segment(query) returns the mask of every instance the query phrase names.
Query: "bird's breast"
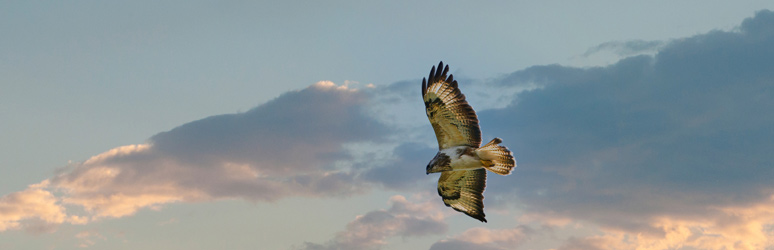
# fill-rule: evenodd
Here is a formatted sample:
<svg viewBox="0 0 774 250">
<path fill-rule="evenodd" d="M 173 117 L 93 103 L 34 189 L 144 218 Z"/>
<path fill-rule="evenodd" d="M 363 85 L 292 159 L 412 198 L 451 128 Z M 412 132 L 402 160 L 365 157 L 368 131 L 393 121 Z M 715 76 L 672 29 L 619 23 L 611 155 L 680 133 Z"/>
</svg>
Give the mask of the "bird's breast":
<svg viewBox="0 0 774 250">
<path fill-rule="evenodd" d="M 466 146 L 457 146 L 442 150 L 441 152 L 449 156 L 451 161 L 449 166 L 454 170 L 470 170 L 482 168 L 483 166 L 479 158 L 475 152 L 475 148 L 470 147 Z"/>
</svg>

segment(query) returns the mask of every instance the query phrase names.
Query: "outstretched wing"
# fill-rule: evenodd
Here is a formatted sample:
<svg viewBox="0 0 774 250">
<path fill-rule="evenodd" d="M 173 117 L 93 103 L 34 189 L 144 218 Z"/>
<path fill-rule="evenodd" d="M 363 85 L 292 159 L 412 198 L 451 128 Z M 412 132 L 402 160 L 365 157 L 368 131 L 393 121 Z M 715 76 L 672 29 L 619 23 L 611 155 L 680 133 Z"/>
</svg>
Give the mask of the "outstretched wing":
<svg viewBox="0 0 774 250">
<path fill-rule="evenodd" d="M 442 61 L 436 70 L 434 65 L 427 80 L 423 79 L 422 88 L 422 94 L 426 109 L 426 113 L 435 132 L 439 145 L 439 149 L 443 149 L 455 146 L 463 146 L 479 147 L 481 142 L 481 134 L 477 117 L 474 110 L 465 99 L 452 75 L 447 76 L 448 64 L 444 69 Z"/>
<path fill-rule="evenodd" d="M 486 169 L 478 169 L 474 170 L 452 171 L 443 171 L 438 183 L 438 192 L 444 201 L 445 205 L 453 208 L 483 222 L 487 222 L 483 209 L 483 192 L 485 188 L 486 176 Z"/>
</svg>

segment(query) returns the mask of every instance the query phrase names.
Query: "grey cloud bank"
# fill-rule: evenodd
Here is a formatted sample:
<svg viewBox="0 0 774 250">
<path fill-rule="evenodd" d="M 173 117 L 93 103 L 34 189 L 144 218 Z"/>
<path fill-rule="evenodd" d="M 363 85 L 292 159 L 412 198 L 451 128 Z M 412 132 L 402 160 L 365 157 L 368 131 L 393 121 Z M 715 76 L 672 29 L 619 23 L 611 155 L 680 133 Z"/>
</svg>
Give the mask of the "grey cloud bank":
<svg viewBox="0 0 774 250">
<path fill-rule="evenodd" d="M 314 168 L 322 161 L 329 161 L 341 156 L 339 152 L 343 143 L 377 139 L 384 136 L 387 131 L 383 126 L 366 115 L 361 108 L 367 97 L 363 92 L 347 89 L 339 89 L 335 86 L 322 86 L 318 85 L 300 91 L 287 93 L 271 101 L 244 113 L 214 116 L 180 126 L 170 131 L 157 134 L 151 138 L 151 142 L 158 151 L 181 160 L 195 162 L 199 164 L 227 159 L 234 162 L 249 163 L 274 174 L 296 174 L 301 171 Z"/>
<path fill-rule="evenodd" d="M 479 112 L 481 120 L 493 134 L 503 137 L 519 162 L 514 179 L 490 179 L 486 196 L 501 202 L 518 199 L 524 202 L 530 212 L 558 215 L 630 232 L 663 235 L 666 231 L 655 221 L 664 217 L 691 220 L 726 220 L 744 224 L 745 220 L 719 208 L 769 203 L 774 192 L 774 142 L 774 24 L 774 12 L 761 11 L 733 31 L 717 31 L 669 42 L 654 56 L 630 57 L 607 67 L 582 69 L 554 65 L 533 67 L 513 73 L 499 82 L 504 85 L 535 82 L 544 88 L 518 94 L 518 102 L 505 108 Z"/>
<path fill-rule="evenodd" d="M 215 116 L 192 122 L 152 137 L 149 144 L 120 147 L 96 156 L 82 163 L 75 164 L 61 174 L 51 179 L 51 186 L 66 190 L 67 194 L 62 199 L 64 203 L 79 205 L 100 217 L 119 217 L 132 214 L 140 208 L 176 201 L 201 201 L 226 198 L 241 198 L 257 201 L 271 201 L 290 196 L 344 196 L 363 192 L 364 183 L 356 179 L 353 170 L 334 166 L 335 161 L 349 159 L 342 144 L 370 140 L 376 140 L 386 135 L 387 129 L 367 116 L 360 107 L 367 97 L 363 92 L 326 82 L 320 82 L 305 89 L 288 93 L 244 113 Z"/>
</svg>

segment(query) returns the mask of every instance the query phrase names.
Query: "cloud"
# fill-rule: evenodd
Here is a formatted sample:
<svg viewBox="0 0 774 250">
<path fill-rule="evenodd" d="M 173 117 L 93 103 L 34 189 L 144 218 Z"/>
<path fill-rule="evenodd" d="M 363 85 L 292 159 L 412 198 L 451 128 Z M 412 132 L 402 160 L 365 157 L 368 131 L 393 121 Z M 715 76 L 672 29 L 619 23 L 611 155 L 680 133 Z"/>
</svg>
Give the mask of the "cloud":
<svg viewBox="0 0 774 250">
<path fill-rule="evenodd" d="M 425 188 L 433 186 L 437 180 L 432 178 L 428 178 L 424 171 L 424 166 L 428 164 L 430 158 L 437 152 L 437 148 L 432 148 L 422 144 L 414 143 L 406 143 L 398 146 L 394 150 L 395 159 L 391 159 L 380 165 L 365 170 L 360 176 L 363 180 L 380 184 L 387 188 L 397 190 L 410 190 L 418 187 Z"/>
<path fill-rule="evenodd" d="M 524 243 L 534 231 L 534 230 L 526 226 L 519 226 L 519 227 L 508 229 L 490 229 L 481 227 L 471 228 L 460 234 L 451 238 L 442 240 L 432 245 L 430 250 L 443 249 L 452 249 L 456 250 L 471 249 L 489 249 L 498 250 L 513 249 Z"/>
<path fill-rule="evenodd" d="M 367 191 L 366 183 L 356 179 L 355 167 L 338 164 L 352 159 L 345 145 L 381 139 L 387 133 L 387 129 L 368 115 L 361 107 L 367 101 L 367 93 L 328 82 L 320 82 L 305 89 L 284 94 L 274 100 L 243 113 L 214 116 L 188 123 L 171 130 L 153 136 L 148 143 L 118 147 L 92 157 L 84 162 L 72 164 L 42 185 L 4 196 L 0 208 L 4 212 L 0 222 L 0 231 L 21 227 L 19 221 L 36 220 L 51 224 L 83 222 L 67 216 L 75 212 L 65 211 L 64 205 L 83 208 L 90 220 L 131 215 L 143 208 L 156 208 L 169 202 L 195 202 L 234 198 L 256 201 L 273 201 L 290 196 L 346 196 Z M 52 192 L 62 193 L 55 196 Z"/>
<path fill-rule="evenodd" d="M 448 229 L 448 225 L 444 222 L 445 214 L 438 202 L 430 201 L 419 203 L 409 201 L 403 196 L 397 195 L 390 198 L 390 208 L 385 210 L 376 210 L 356 217 L 354 221 L 349 223 L 344 231 L 338 232 L 334 238 L 323 244 L 306 242 L 300 249 L 310 250 L 337 249 L 378 249 L 387 244 L 387 240 L 392 237 L 418 237 L 445 233 Z"/>
<path fill-rule="evenodd" d="M 348 142 L 364 141 L 377 138 L 386 132 L 382 126 L 365 113 L 360 106 L 366 103 L 367 95 L 361 91 L 323 81 L 303 90 L 284 94 L 278 98 L 244 113 L 213 116 L 180 126 L 170 131 L 152 136 L 151 141 L 157 151 L 163 155 L 173 157 L 177 160 L 199 164 L 218 164 L 225 160 L 239 164 L 244 163 L 253 165 L 265 174 L 286 176 L 316 170 L 320 167 L 320 161 L 329 162 L 341 157 L 340 153 L 341 145 Z"/>
<path fill-rule="evenodd" d="M 430 250 L 502 250 L 502 248 L 492 246 L 477 244 L 469 242 L 458 240 L 445 240 L 447 241 L 442 241 L 435 243 L 431 246 Z"/>
<path fill-rule="evenodd" d="M 640 54 L 657 52 L 660 48 L 664 46 L 666 43 L 662 41 L 655 41 L 633 40 L 628 41 L 616 41 L 606 42 L 598 45 L 594 47 L 588 49 L 582 56 L 587 57 L 600 52 L 605 51 L 610 51 L 619 56 L 626 57 Z"/>
<path fill-rule="evenodd" d="M 44 189 L 48 184 L 46 181 L 35 185 L 30 185 L 28 189 L 3 196 L 0 200 L 0 232 L 12 229 L 24 229 L 33 233 L 38 233 L 49 232 L 55 229 L 56 225 L 66 222 L 74 224 L 80 224 L 85 223 L 85 219 L 74 215 L 68 216 L 65 212 L 65 208 L 59 203 L 57 198 L 50 192 Z"/>
<path fill-rule="evenodd" d="M 558 250 L 573 249 L 636 249 L 641 250 L 680 249 L 768 249 L 774 245 L 774 227 L 770 224 L 774 217 L 774 201 L 752 206 L 743 206 L 719 209 L 718 214 L 702 218 L 692 218 L 688 219 L 665 216 L 652 220 L 650 225 L 661 229 L 662 234 L 634 234 L 626 230 L 606 229 L 603 234 L 583 237 L 569 237 Z"/>
<path fill-rule="evenodd" d="M 99 233 L 95 231 L 81 231 L 75 235 L 75 238 L 77 238 L 79 242 L 78 247 L 83 248 L 87 248 L 95 245 L 97 240 L 101 240 L 103 241 L 107 240 L 107 238 Z"/>
<path fill-rule="evenodd" d="M 598 237 L 579 238 L 571 237 L 561 246 L 556 250 L 597 250 L 616 249 L 612 247 L 620 247 L 620 243 L 615 240 L 611 240 L 607 238 L 596 236 Z M 631 246 L 626 247 L 631 249 Z M 619 249 L 624 249 L 623 247 Z"/>
<path fill-rule="evenodd" d="M 514 153 L 521 166 L 508 178 L 493 178 L 488 181 L 487 200 L 522 202 L 528 213 L 538 213 L 558 221 L 569 220 L 596 225 L 606 232 L 625 234 L 618 239 L 638 237 L 637 245 L 651 245 L 653 249 L 678 248 L 688 245 L 713 250 L 709 245 L 740 249 L 759 249 L 772 244 L 759 239 L 770 234 L 772 224 L 768 218 L 768 210 L 743 210 L 751 207 L 770 207 L 774 188 L 770 182 L 774 177 L 774 142 L 774 116 L 768 115 L 774 108 L 774 64 L 770 63 L 774 55 L 774 12 L 761 11 L 733 31 L 716 31 L 668 42 L 653 56 L 631 56 L 610 66 L 584 69 L 554 65 L 533 67 L 516 72 L 500 80 L 503 85 L 535 83 L 543 87 L 518 94 L 518 101 L 505 108 L 479 111 L 481 121 L 492 134 L 503 137 L 505 143 Z M 750 217 L 736 216 L 737 208 L 748 212 Z M 699 238 L 713 244 L 686 243 Z M 669 239 L 682 239 L 671 243 Z"/>
</svg>

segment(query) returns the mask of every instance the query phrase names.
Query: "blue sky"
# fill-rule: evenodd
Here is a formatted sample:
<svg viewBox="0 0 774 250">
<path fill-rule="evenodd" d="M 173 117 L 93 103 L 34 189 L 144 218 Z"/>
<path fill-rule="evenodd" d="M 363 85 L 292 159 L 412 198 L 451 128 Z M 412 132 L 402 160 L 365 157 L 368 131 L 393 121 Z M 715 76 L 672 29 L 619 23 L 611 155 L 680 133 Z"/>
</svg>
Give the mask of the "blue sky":
<svg viewBox="0 0 774 250">
<path fill-rule="evenodd" d="M 0 87 L 0 248 L 10 249 L 572 249 L 766 249 L 774 247 L 773 143 L 774 107 L 774 45 L 774 4 L 765 1 L 715 2 L 702 1 L 627 3 L 596 1 L 583 3 L 545 2 L 310 3 L 167 2 L 6 3 L 0 10 Z M 520 164 L 509 177 L 490 175 L 484 200 L 489 221 L 486 225 L 444 207 L 435 190 L 436 176 L 424 174 L 423 168 L 436 152 L 436 143 L 419 98 L 419 82 L 440 59 L 446 62 L 481 119 L 484 140 L 501 136 Z"/>
</svg>

